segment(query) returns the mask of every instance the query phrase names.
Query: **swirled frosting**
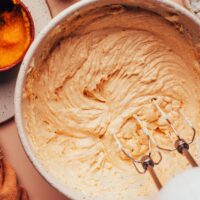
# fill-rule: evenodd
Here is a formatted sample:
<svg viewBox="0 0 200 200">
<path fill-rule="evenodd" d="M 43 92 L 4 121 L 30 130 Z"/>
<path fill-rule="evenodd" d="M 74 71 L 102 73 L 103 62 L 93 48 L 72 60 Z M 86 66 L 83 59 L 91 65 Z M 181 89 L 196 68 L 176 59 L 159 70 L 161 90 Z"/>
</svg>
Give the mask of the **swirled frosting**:
<svg viewBox="0 0 200 200">
<path fill-rule="evenodd" d="M 92 11 L 74 20 L 71 26 L 73 32 L 60 41 L 42 65 L 36 66 L 29 72 L 24 91 L 24 116 L 26 120 L 26 129 L 35 154 L 47 170 L 51 174 L 67 188 L 75 190 L 86 199 L 110 200 L 114 199 L 127 200 L 152 196 L 157 191 L 148 173 L 144 175 L 138 174 L 129 159 L 119 149 L 114 138 L 114 134 L 124 147 L 135 159 L 139 159 L 148 152 L 148 139 L 133 116 L 138 116 L 143 122 L 160 146 L 172 148 L 173 144 L 168 136 L 172 131 L 163 117 L 152 103 L 151 98 L 156 97 L 158 104 L 169 117 L 181 136 L 188 140 L 192 137 L 192 132 L 179 113 L 179 109 L 184 112 L 198 131 L 200 120 L 200 67 L 197 58 L 198 54 L 189 39 L 175 28 L 171 23 L 156 14 L 141 10 L 131 10 L 120 7 L 104 7 Z M 176 152 L 162 152 L 163 161 L 155 168 L 163 184 L 177 173 L 188 167 L 186 160 Z M 198 159 L 198 135 L 191 147 L 192 154 Z M 153 147 L 155 161 L 158 158 L 155 147 Z"/>
</svg>

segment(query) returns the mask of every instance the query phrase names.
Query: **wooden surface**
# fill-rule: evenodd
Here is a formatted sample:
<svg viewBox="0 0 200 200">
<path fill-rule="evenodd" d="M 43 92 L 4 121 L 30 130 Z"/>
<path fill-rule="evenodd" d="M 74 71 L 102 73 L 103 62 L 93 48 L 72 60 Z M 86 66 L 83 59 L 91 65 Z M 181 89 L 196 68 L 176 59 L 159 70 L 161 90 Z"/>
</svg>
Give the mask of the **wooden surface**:
<svg viewBox="0 0 200 200">
<path fill-rule="evenodd" d="M 28 192 L 32 200 L 66 200 L 68 199 L 58 192 L 45 181 L 39 174 L 32 165 L 25 153 L 19 139 L 15 123 L 13 119 L 0 125 L 0 145 L 2 148 L 5 156 L 16 171 L 20 182 L 23 186 Z M 52 10 L 53 17 L 54 16 L 67 6 L 73 2 L 69 0 L 48 0 L 49 6 Z M 181 3 L 181 0 L 175 0 L 180 3 Z"/>
</svg>

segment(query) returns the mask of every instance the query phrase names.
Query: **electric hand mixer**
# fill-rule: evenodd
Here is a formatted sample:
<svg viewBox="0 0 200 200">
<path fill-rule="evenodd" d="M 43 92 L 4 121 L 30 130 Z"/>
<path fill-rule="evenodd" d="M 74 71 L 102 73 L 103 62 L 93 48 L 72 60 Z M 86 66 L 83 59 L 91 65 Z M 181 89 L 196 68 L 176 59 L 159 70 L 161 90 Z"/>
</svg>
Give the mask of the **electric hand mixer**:
<svg viewBox="0 0 200 200">
<path fill-rule="evenodd" d="M 158 151 L 157 151 L 159 158 L 156 162 L 152 157 L 152 147 L 156 147 L 157 150 L 172 152 L 172 151 L 176 151 L 184 156 L 188 161 L 191 165 L 193 167 L 198 167 L 198 165 L 192 156 L 189 151 L 189 147 L 193 142 L 195 138 L 196 134 L 196 130 L 193 126 L 191 122 L 185 115 L 182 111 L 179 111 L 180 116 L 181 115 L 185 122 L 191 129 L 193 133 L 190 141 L 187 141 L 181 137 L 173 124 L 168 116 L 161 108 L 157 102 L 157 98 L 153 98 L 152 97 L 151 102 L 159 112 L 164 119 L 165 119 L 169 126 L 171 130 L 171 133 L 167 134 L 173 144 L 175 148 L 168 148 L 160 146 L 156 141 L 151 133 L 148 129 L 145 124 L 137 115 L 133 115 L 133 117 L 140 126 L 144 134 L 147 136 L 148 140 L 148 152 L 147 154 L 142 156 L 139 160 L 137 160 L 123 147 L 122 143 L 115 133 L 113 136 L 117 144 L 119 149 L 131 160 L 136 169 L 138 173 L 143 174 L 148 170 L 155 184 L 159 190 L 163 187 L 154 169 L 154 166 L 158 165 L 162 160 L 162 154 Z M 143 165 L 142 166 L 143 170 L 139 169 L 137 165 L 139 164 Z M 176 138 L 174 142 L 173 137 Z"/>
</svg>

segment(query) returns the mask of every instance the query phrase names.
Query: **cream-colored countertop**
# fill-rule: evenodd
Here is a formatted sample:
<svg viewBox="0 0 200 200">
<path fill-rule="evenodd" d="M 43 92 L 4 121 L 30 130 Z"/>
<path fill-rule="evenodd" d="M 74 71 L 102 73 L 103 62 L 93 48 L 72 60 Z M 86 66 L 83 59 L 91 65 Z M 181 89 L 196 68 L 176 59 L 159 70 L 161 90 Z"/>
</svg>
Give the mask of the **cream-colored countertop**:
<svg viewBox="0 0 200 200">
<path fill-rule="evenodd" d="M 23 186 L 28 192 L 30 196 L 31 200 L 66 200 L 68 199 L 58 192 L 45 181 L 39 174 L 33 166 L 27 157 L 20 142 L 18 135 L 17 130 L 14 119 L 12 119 L 5 123 L 0 125 L 0 145 L 2 148 L 5 156 L 14 168 L 16 171 L 20 182 Z M 49 5 L 52 10 L 53 17 L 58 13 L 73 2 L 70 0 L 48 0 Z M 180 3 L 181 3 L 181 0 L 175 0 Z"/>
</svg>

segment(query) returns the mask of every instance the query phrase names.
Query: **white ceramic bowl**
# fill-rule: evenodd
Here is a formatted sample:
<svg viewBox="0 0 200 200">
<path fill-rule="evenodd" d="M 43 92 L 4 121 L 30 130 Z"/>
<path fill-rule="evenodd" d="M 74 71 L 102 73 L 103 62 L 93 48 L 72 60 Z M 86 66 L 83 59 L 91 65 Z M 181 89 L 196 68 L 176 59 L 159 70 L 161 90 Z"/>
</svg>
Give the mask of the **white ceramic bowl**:
<svg viewBox="0 0 200 200">
<path fill-rule="evenodd" d="M 185 31 L 189 32 L 192 36 L 195 43 L 200 43 L 200 21 L 193 15 L 187 10 L 175 3 L 170 0 L 144 0 L 146 1 L 138 0 L 83 0 L 68 8 L 61 13 L 50 22 L 43 30 L 35 40 L 32 44 L 23 61 L 18 77 L 16 86 L 15 97 L 15 117 L 18 129 L 19 135 L 21 139 L 22 143 L 27 154 L 33 164 L 43 177 L 54 187 L 59 191 L 71 199 L 75 199 L 80 200 L 85 198 L 82 195 L 65 187 L 59 183 L 59 181 L 52 177 L 52 175 L 48 173 L 36 156 L 30 145 L 29 140 L 25 131 L 25 120 L 22 115 L 22 108 L 23 104 L 22 99 L 22 94 L 27 72 L 29 71 L 31 61 L 34 61 L 35 65 L 39 65 L 46 56 L 53 45 L 68 31 L 65 27 L 65 21 L 69 19 L 70 15 L 84 12 L 90 9 L 98 6 L 114 4 L 122 4 L 128 6 L 135 7 L 139 7 L 150 10 L 159 14 L 169 19 L 173 19 L 173 16 L 179 16 L 179 23 L 183 25 Z"/>
</svg>

